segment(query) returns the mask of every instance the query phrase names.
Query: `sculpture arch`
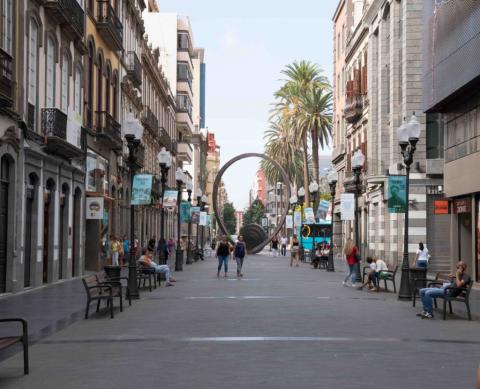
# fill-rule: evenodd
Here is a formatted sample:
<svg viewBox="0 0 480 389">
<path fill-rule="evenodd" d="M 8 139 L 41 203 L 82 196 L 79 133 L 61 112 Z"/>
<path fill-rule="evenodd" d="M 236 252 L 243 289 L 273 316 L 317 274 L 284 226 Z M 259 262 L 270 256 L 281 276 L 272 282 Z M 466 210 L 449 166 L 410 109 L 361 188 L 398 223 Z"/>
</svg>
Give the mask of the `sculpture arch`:
<svg viewBox="0 0 480 389">
<path fill-rule="evenodd" d="M 266 160 L 274 165 L 279 171 L 284 183 L 287 188 L 286 199 L 290 198 L 291 193 L 290 190 L 290 182 L 287 174 L 280 164 L 265 154 L 259 153 L 243 153 L 231 159 L 221 168 L 216 177 L 213 188 L 212 200 L 213 204 L 212 204 L 215 216 L 221 230 L 225 234 L 227 234 L 227 230 L 218 210 L 218 189 L 225 171 L 233 164 L 241 160 L 249 158 L 260 158 Z M 254 254 L 260 252 L 271 240 L 274 236 L 278 234 L 285 222 L 288 211 L 288 207 L 284 207 L 280 221 L 273 232 L 266 240 L 247 251 L 250 254 Z"/>
</svg>

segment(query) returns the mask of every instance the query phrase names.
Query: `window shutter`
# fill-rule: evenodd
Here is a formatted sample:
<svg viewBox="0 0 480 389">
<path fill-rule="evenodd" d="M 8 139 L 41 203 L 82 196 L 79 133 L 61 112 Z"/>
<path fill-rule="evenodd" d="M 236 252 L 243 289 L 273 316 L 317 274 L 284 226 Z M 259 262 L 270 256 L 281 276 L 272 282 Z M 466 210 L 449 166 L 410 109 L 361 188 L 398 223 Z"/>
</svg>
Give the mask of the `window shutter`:
<svg viewBox="0 0 480 389">
<path fill-rule="evenodd" d="M 362 74 L 361 91 L 362 95 L 366 95 L 367 93 L 367 66 L 363 66 L 361 76 Z"/>
<path fill-rule="evenodd" d="M 28 73 L 29 81 L 29 89 L 28 100 L 32 105 L 36 105 L 37 85 L 37 60 L 38 46 L 37 42 L 38 36 L 38 28 L 35 22 L 32 19 L 30 22 L 30 29 L 29 52 L 29 69 Z"/>
<path fill-rule="evenodd" d="M 355 69 L 354 71 L 353 90 L 353 96 L 355 96 L 355 97 L 359 95 L 359 89 L 360 75 L 360 71 L 359 69 Z"/>
<path fill-rule="evenodd" d="M 81 106 L 81 75 L 80 71 L 78 67 L 76 67 L 75 72 L 75 76 L 74 97 L 74 110 L 79 114 L 81 114 L 81 110 L 80 112 Z"/>
<path fill-rule="evenodd" d="M 55 74 L 54 65 L 55 67 L 54 58 L 54 53 L 55 45 L 52 39 L 50 37 L 47 43 L 47 79 L 46 86 L 47 90 L 46 97 L 46 107 L 51 108 L 49 107 L 54 107 L 54 80 Z"/>
<path fill-rule="evenodd" d="M 62 72 L 61 95 L 61 107 L 63 112 L 67 114 L 68 114 L 68 101 L 69 77 L 68 73 L 69 61 L 68 57 L 65 53 L 63 56 Z"/>
</svg>

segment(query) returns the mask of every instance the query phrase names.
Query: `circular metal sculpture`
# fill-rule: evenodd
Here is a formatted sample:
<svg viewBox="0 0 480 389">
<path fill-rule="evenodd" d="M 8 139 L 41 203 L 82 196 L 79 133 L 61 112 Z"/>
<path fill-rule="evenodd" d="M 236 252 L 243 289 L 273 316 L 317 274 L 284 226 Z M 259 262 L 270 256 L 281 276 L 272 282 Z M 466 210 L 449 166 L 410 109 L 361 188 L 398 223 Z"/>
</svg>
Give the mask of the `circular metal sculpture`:
<svg viewBox="0 0 480 389">
<path fill-rule="evenodd" d="M 267 240 L 268 236 L 264 229 L 260 225 L 253 223 L 241 227 L 240 231 L 240 235 L 244 236 L 247 252 L 252 253 L 256 253 L 261 250 L 253 252 L 256 247 L 261 246 L 263 242 Z"/>
<path fill-rule="evenodd" d="M 283 182 L 287 188 L 286 199 L 290 199 L 290 186 L 289 179 L 285 171 L 280 164 L 265 154 L 257 153 L 245 153 L 237 156 L 228 161 L 219 171 L 214 182 L 212 198 L 215 217 L 223 233 L 227 235 L 227 230 L 218 210 L 218 190 L 224 173 L 229 167 L 240 160 L 254 157 L 266 160 L 274 165 L 279 171 L 282 177 Z M 245 226 L 242 230 L 249 227 L 246 231 L 249 235 L 245 234 L 245 240 L 248 254 L 254 254 L 260 252 L 271 240 L 274 236 L 278 234 L 285 222 L 288 210 L 286 206 L 283 210 L 282 216 L 277 226 L 270 237 L 266 236 L 265 231 L 263 236 L 265 239 L 258 244 L 254 245 L 262 235 L 258 231 L 257 227 L 250 227 L 250 225 Z M 250 233 L 251 230 L 252 237 L 250 237 Z M 256 226 L 263 228 L 257 225 Z"/>
</svg>

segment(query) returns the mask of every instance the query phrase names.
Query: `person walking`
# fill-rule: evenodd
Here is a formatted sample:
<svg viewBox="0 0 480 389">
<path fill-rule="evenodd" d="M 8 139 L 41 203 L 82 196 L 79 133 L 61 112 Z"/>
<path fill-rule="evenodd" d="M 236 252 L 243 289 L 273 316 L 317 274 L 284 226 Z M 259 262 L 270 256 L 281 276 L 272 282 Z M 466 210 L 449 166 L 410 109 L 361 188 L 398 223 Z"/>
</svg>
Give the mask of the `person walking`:
<svg viewBox="0 0 480 389">
<path fill-rule="evenodd" d="M 218 244 L 216 250 L 216 256 L 218 260 L 217 279 L 220 275 L 220 273 L 223 265 L 224 268 L 224 277 L 227 278 L 228 268 L 228 260 L 231 250 L 231 246 L 226 235 L 224 235 L 221 240 Z"/>
<path fill-rule="evenodd" d="M 282 236 L 280 240 L 281 250 L 281 255 L 285 257 L 286 256 L 288 240 L 286 236 Z"/>
<path fill-rule="evenodd" d="M 290 252 L 291 250 L 291 257 L 290 266 L 291 268 L 295 262 L 295 267 L 299 267 L 299 245 L 300 247 L 299 241 L 296 234 L 294 234 L 292 238 Z"/>
<path fill-rule="evenodd" d="M 419 248 L 417 249 L 416 254 L 415 260 L 413 264 L 413 267 L 421 268 L 425 268 L 426 269 L 428 267 L 428 263 L 430 256 L 428 249 L 424 246 L 423 242 L 419 242 Z"/>
<path fill-rule="evenodd" d="M 116 237 L 117 236 L 112 235 L 111 238 L 111 244 L 110 249 L 111 247 L 111 252 L 112 266 L 119 266 L 119 254 L 121 250 L 121 245 L 119 241 Z"/>
<path fill-rule="evenodd" d="M 242 269 L 245 257 L 246 257 L 246 246 L 242 235 L 240 235 L 236 243 L 235 244 L 233 252 L 237 265 L 237 276 L 238 278 L 243 277 Z"/>
<path fill-rule="evenodd" d="M 272 240 L 271 241 L 272 256 L 278 257 L 278 248 L 279 242 L 277 236 L 274 236 Z"/>
<path fill-rule="evenodd" d="M 357 273 L 355 272 L 358 261 L 357 259 L 358 249 L 351 238 L 348 238 L 345 244 L 344 251 L 348 267 L 348 271 L 342 285 L 356 287 L 355 278 Z M 351 285 L 348 284 L 348 279 L 351 278 Z"/>
<path fill-rule="evenodd" d="M 125 237 L 124 235 L 122 244 L 123 246 L 123 253 L 124 253 L 123 257 L 122 266 L 126 265 L 129 261 L 130 249 L 130 243 L 126 235 Z"/>
</svg>

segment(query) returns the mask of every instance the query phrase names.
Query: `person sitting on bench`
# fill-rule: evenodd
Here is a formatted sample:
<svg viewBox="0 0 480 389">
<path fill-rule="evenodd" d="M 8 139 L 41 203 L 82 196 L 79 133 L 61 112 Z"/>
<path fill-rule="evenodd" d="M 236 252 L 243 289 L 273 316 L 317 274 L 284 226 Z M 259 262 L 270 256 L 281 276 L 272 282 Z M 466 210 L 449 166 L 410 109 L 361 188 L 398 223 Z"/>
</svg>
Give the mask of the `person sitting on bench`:
<svg viewBox="0 0 480 389">
<path fill-rule="evenodd" d="M 176 281 L 171 275 L 170 269 L 169 269 L 168 265 L 159 265 L 152 260 L 152 254 L 147 249 L 143 249 L 142 251 L 142 255 L 139 259 L 139 263 L 140 261 L 146 267 L 154 268 L 155 269 L 155 273 L 160 274 L 165 274 L 166 280 L 166 286 L 173 286 L 173 282 L 177 282 Z"/>
<path fill-rule="evenodd" d="M 370 269 L 368 275 L 367 273 L 367 278 L 365 282 L 359 287 L 360 290 L 364 288 L 364 287 L 368 285 L 369 286 L 369 290 L 375 290 L 377 281 L 376 272 L 376 265 L 372 257 L 368 257 L 367 256 L 366 261 L 368 264 Z"/>
<path fill-rule="evenodd" d="M 433 318 L 433 299 L 444 296 L 446 287 L 453 288 L 446 291 L 451 296 L 456 297 L 462 293 L 462 288 L 466 287 L 472 281 L 469 275 L 465 273 L 467 266 L 465 262 L 459 261 L 456 267 L 456 271 L 455 275 L 452 274 L 448 276 L 450 282 L 445 284 L 440 288 L 424 288 L 420 289 L 420 296 L 423 308 L 422 312 L 416 315 L 424 319 L 429 319 Z"/>
</svg>

